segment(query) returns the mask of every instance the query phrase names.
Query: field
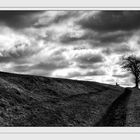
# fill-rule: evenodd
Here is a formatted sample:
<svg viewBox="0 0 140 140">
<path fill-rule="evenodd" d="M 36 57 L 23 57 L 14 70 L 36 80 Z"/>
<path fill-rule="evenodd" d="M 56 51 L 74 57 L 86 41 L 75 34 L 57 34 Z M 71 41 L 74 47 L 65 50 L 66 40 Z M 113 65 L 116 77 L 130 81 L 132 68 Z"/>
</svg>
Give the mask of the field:
<svg viewBox="0 0 140 140">
<path fill-rule="evenodd" d="M 105 114 L 110 105 L 124 92 L 124 88 L 117 86 L 110 85 L 93 82 L 63 79 L 51 78 L 43 77 L 39 76 L 23 75 L 8 73 L 1 72 L 0 75 L 0 126 L 95 126 L 102 118 Z"/>
</svg>

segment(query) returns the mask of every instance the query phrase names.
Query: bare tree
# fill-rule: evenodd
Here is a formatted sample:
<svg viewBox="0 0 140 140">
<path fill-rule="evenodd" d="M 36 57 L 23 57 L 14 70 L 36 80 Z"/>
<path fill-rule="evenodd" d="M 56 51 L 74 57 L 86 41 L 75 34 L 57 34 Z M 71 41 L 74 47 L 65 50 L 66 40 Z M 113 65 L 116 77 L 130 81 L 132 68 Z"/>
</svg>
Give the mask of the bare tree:
<svg viewBox="0 0 140 140">
<path fill-rule="evenodd" d="M 123 68 L 132 73 L 134 77 L 135 86 L 137 89 L 140 81 L 140 58 L 139 60 L 136 56 L 132 55 L 131 55 L 127 57 L 123 57 L 122 61 L 123 59 L 122 64 L 122 68 Z"/>
</svg>

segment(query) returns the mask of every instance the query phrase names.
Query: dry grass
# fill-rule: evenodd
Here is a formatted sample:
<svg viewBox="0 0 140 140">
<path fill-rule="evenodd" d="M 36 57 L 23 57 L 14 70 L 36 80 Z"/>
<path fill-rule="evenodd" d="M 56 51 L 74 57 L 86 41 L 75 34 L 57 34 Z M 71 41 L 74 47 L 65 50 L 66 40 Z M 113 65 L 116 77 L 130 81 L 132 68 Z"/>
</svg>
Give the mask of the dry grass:
<svg viewBox="0 0 140 140">
<path fill-rule="evenodd" d="M 120 87 L 114 86 L 93 82 L 81 81 L 63 79 L 40 77 L 38 76 L 20 75 L 5 73 L 0 73 L 0 126 L 94 126 L 102 117 L 105 113 L 108 108 L 117 97 L 122 93 L 124 89 Z"/>
</svg>

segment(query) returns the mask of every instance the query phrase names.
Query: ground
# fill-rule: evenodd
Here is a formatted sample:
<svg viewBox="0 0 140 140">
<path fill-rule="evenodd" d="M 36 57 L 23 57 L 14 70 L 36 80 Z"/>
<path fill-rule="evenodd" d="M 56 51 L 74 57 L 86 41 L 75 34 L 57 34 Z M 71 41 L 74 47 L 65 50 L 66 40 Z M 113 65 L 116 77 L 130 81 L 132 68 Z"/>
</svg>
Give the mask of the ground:
<svg viewBox="0 0 140 140">
<path fill-rule="evenodd" d="M 135 89 L 126 88 L 126 89 L 119 86 L 105 84 L 93 82 L 73 80 L 54 78 L 45 77 L 28 75 L 23 75 L 8 73 L 0 72 L 0 126 L 47 126 L 78 126 L 76 127 L 84 126 L 88 127 L 89 126 L 93 127 L 96 126 L 140 126 L 140 105 L 139 100 L 140 96 L 139 94 L 139 90 Z"/>
</svg>

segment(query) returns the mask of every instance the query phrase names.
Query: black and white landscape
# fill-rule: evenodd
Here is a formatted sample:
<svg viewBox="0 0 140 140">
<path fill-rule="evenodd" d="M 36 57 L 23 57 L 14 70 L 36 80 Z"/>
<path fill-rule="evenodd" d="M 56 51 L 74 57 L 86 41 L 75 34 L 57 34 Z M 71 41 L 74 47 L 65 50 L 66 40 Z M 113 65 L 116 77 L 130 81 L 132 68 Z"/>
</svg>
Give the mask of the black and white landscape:
<svg viewBox="0 0 140 140">
<path fill-rule="evenodd" d="M 60 127 L 58 126 L 78 127 L 82 126 L 86 127 L 119 126 L 140 126 L 140 92 L 139 88 L 140 74 L 140 11 L 117 11 L 69 10 L 52 11 L 42 10 L 34 10 L 2 11 L 1 9 L 0 14 L 0 99 L 0 126 L 45 126 Z"/>
</svg>

